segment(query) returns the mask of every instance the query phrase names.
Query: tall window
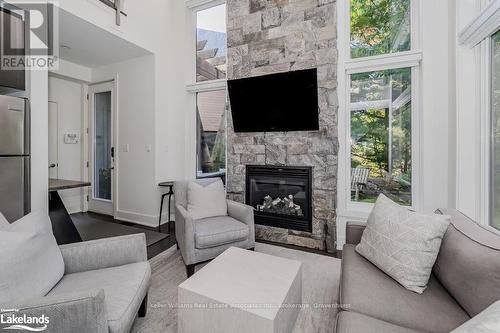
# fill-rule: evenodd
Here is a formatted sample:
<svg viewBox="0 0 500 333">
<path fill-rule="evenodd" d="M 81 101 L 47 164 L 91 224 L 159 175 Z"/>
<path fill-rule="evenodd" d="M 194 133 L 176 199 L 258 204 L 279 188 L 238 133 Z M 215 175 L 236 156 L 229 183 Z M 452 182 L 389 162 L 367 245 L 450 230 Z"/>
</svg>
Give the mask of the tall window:
<svg viewBox="0 0 500 333">
<path fill-rule="evenodd" d="M 346 189 L 349 193 L 347 202 L 363 204 L 372 204 L 381 193 L 401 204 L 411 206 L 415 203 L 413 199 L 412 172 L 414 168 L 414 149 L 412 133 L 414 110 L 412 99 L 415 90 L 413 70 L 419 66 L 421 55 L 412 39 L 412 0 L 351 0 L 349 10 L 348 36 L 349 50 L 345 56 L 346 84 L 349 89 L 349 95 L 344 97 L 347 112 L 345 119 L 348 129 L 345 140 L 349 148 L 344 165 L 345 172 L 350 176 Z"/>
<path fill-rule="evenodd" d="M 491 167 L 491 204 L 490 221 L 491 225 L 499 229 L 500 229 L 500 30 L 491 37 L 492 43 L 491 47 L 492 51 L 492 58 L 491 65 L 492 69 L 491 86 L 491 122 L 492 126 L 491 131 L 492 132 Z"/>
<path fill-rule="evenodd" d="M 197 178 L 214 177 L 224 177 L 226 172 L 226 90 L 214 90 L 216 91 L 201 92 L 197 94 Z"/>
<path fill-rule="evenodd" d="M 226 5 L 222 4 L 217 6 L 202 10 L 197 12 L 196 51 L 196 82 L 221 79 L 226 79 Z"/>
<path fill-rule="evenodd" d="M 192 12 L 194 25 L 192 31 L 195 43 L 193 50 L 195 55 L 191 64 L 193 76 L 192 82 L 187 89 L 196 96 L 195 112 L 196 122 L 196 129 L 194 135 L 196 135 L 196 178 L 220 177 L 224 179 L 226 172 L 226 129 L 227 125 L 226 112 L 226 74 L 227 70 L 226 59 L 227 52 L 226 13 L 226 5 L 219 0 L 214 0 L 209 2 L 205 2 L 199 7 L 199 1 L 193 1 L 193 8 L 188 0 L 187 5 Z"/>
</svg>

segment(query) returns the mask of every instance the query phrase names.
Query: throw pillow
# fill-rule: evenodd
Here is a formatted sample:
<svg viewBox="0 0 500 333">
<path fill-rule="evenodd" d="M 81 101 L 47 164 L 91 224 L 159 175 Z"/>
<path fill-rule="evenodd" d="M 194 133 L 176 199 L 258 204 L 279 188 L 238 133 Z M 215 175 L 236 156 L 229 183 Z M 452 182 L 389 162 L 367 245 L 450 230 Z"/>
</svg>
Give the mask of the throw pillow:
<svg viewBox="0 0 500 333">
<path fill-rule="evenodd" d="M 426 215 L 413 212 L 406 207 L 400 206 L 385 196 L 380 194 L 373 209 L 367 220 L 367 224 L 360 243 L 356 248 L 356 251 L 407 289 L 420 294 L 425 290 L 440 248 L 441 242 L 450 222 L 450 217 L 445 215 L 433 214 Z"/>
<path fill-rule="evenodd" d="M 218 216 L 227 216 L 227 206 L 226 195 L 222 181 L 220 179 L 209 184 L 205 185 L 194 182 L 190 182 L 188 185 L 188 193 L 187 197 L 188 201 L 187 205 L 187 209 L 189 213 L 194 220 Z"/>
<path fill-rule="evenodd" d="M 40 212 L 30 214 L 15 222 L 8 228 L 0 231 L 0 304 L 8 308 L 13 302 L 44 296 L 58 283 L 64 274 L 64 264 L 61 252 L 52 233 L 50 220 L 46 214 Z"/>
<path fill-rule="evenodd" d="M 483 311 L 476 316 L 469 320 L 459 327 L 450 333 L 468 333 L 472 332 L 479 333 L 496 333 L 500 332 L 500 301 L 496 302 Z"/>
</svg>

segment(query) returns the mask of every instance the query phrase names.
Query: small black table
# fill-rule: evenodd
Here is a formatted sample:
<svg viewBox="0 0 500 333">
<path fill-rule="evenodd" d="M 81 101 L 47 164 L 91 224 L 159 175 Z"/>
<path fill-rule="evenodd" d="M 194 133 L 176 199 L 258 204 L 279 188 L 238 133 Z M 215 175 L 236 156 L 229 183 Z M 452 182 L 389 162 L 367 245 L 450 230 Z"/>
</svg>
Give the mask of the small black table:
<svg viewBox="0 0 500 333">
<path fill-rule="evenodd" d="M 161 224 L 162 214 L 164 199 L 167 195 L 169 196 L 168 207 L 168 232 L 170 235 L 171 216 L 171 200 L 173 193 L 174 195 L 173 188 L 174 183 L 170 181 L 171 182 L 162 182 L 157 185 L 160 187 L 168 187 L 169 189 L 167 193 L 162 194 L 161 201 L 159 219 L 158 231 L 161 232 Z"/>
</svg>

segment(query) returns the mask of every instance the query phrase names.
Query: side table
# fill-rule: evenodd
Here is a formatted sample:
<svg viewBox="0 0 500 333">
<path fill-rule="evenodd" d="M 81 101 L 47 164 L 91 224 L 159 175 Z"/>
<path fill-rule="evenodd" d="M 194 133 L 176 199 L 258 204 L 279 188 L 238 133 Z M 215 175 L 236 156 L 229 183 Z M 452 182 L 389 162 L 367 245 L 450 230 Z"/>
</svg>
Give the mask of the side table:
<svg viewBox="0 0 500 333">
<path fill-rule="evenodd" d="M 170 235 L 171 217 L 171 200 L 173 193 L 174 195 L 173 188 L 173 182 L 162 182 L 157 185 L 160 187 L 168 187 L 169 189 L 167 193 L 162 194 L 161 199 L 161 200 L 158 229 L 160 233 L 161 231 L 161 224 L 163 207 L 164 199 L 167 195 L 168 197 L 168 232 Z"/>
</svg>

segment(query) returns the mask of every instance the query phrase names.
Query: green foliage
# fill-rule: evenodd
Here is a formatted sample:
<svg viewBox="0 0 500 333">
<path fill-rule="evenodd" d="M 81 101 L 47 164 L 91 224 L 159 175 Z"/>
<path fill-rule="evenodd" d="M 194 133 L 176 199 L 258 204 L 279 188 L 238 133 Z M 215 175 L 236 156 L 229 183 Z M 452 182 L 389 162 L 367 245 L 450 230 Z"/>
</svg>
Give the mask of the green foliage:
<svg viewBox="0 0 500 333">
<path fill-rule="evenodd" d="M 410 49 L 410 0 L 351 0 L 351 16 L 350 20 L 351 30 L 351 56 L 354 58 L 408 50 Z"/>
</svg>

